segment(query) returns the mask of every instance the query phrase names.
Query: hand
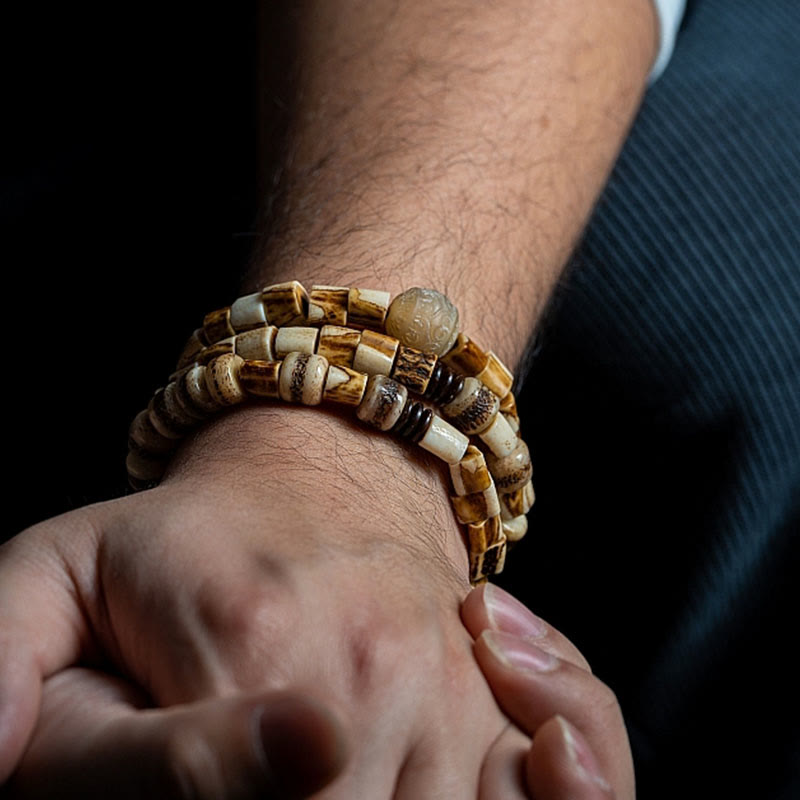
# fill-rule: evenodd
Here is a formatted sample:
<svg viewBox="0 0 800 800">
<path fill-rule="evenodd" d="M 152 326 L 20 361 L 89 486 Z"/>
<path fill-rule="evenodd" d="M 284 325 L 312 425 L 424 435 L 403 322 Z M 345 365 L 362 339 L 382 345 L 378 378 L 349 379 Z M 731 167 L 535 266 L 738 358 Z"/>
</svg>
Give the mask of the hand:
<svg viewBox="0 0 800 800">
<path fill-rule="evenodd" d="M 586 659 L 564 636 L 537 617 L 511 595 L 496 586 L 486 585 L 471 591 L 462 607 L 462 620 L 475 638 L 476 658 L 501 707 L 534 740 L 524 760 L 528 791 L 538 800 L 609 800 L 633 800 L 635 794 L 632 758 L 620 708 L 612 691 L 592 675 Z"/>
</svg>

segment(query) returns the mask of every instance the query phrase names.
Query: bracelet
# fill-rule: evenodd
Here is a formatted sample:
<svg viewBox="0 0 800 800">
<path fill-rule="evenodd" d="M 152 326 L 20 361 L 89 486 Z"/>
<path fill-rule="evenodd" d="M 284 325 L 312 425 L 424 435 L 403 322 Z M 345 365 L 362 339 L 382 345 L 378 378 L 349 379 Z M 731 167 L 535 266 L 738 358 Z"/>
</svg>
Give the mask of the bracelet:
<svg viewBox="0 0 800 800">
<path fill-rule="evenodd" d="M 391 301 L 387 292 L 315 285 L 308 294 L 297 280 L 271 286 L 206 315 L 203 326 L 192 333 L 166 386 L 156 391 L 147 408 L 136 416 L 129 431 L 128 478 L 135 491 L 158 484 L 179 441 L 211 416 L 240 403 L 270 399 L 312 405 L 328 402 L 355 408 L 357 418 L 379 430 L 391 432 L 419 445 L 448 463 L 454 491 L 451 500 L 458 521 L 464 525 L 472 584 L 502 571 L 508 546 L 522 538 L 527 530 L 527 514 L 534 501 L 530 454 L 521 437 L 510 372 L 491 351 L 485 352 L 458 329 L 458 312 L 446 297 L 435 290 L 412 288 Z"/>
</svg>

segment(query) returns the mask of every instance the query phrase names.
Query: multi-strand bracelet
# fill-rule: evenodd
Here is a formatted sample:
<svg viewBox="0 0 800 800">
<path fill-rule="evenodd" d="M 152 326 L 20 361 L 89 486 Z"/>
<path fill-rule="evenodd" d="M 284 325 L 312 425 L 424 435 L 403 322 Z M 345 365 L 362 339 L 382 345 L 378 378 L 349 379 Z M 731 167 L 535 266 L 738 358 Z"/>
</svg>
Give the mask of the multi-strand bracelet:
<svg viewBox="0 0 800 800">
<path fill-rule="evenodd" d="M 458 311 L 441 292 L 413 287 L 392 300 L 388 292 L 316 285 L 308 293 L 297 280 L 268 287 L 205 316 L 203 327 L 192 334 L 166 387 L 159 389 L 130 427 L 127 471 L 133 489 L 147 488 L 158 483 L 179 440 L 212 415 L 243 402 L 272 399 L 313 406 L 325 402 L 354 407 L 359 419 L 382 431 L 390 431 L 421 446 L 449 464 L 454 492 L 451 498 L 458 521 L 464 524 L 473 584 L 503 570 L 508 544 L 520 540 L 527 530 L 527 513 L 534 501 L 530 454 L 519 434 L 519 420 L 512 388 L 513 376 L 492 351 L 485 352 L 459 330 Z"/>
</svg>

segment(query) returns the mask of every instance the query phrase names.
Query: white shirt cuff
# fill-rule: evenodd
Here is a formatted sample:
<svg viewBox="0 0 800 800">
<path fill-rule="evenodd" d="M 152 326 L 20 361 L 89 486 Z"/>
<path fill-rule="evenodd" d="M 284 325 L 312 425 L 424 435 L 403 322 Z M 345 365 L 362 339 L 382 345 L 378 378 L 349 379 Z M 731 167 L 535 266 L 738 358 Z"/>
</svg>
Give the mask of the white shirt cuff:
<svg viewBox="0 0 800 800">
<path fill-rule="evenodd" d="M 654 83 L 663 72 L 671 58 L 678 30 L 685 11 L 686 0 L 653 0 L 658 15 L 660 26 L 660 35 L 659 50 L 649 77 L 649 84 Z"/>
</svg>

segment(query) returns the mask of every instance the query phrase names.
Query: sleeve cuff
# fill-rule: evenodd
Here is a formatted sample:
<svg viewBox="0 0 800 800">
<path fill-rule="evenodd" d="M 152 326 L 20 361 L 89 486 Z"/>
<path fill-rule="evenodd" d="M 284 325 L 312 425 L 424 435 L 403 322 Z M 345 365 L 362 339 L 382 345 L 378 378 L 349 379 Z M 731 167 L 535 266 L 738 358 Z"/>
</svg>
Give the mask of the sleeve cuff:
<svg viewBox="0 0 800 800">
<path fill-rule="evenodd" d="M 649 77 L 650 86 L 660 77 L 671 58 L 678 30 L 685 10 L 686 0 L 653 0 L 658 15 L 660 32 L 659 50 Z"/>
</svg>

